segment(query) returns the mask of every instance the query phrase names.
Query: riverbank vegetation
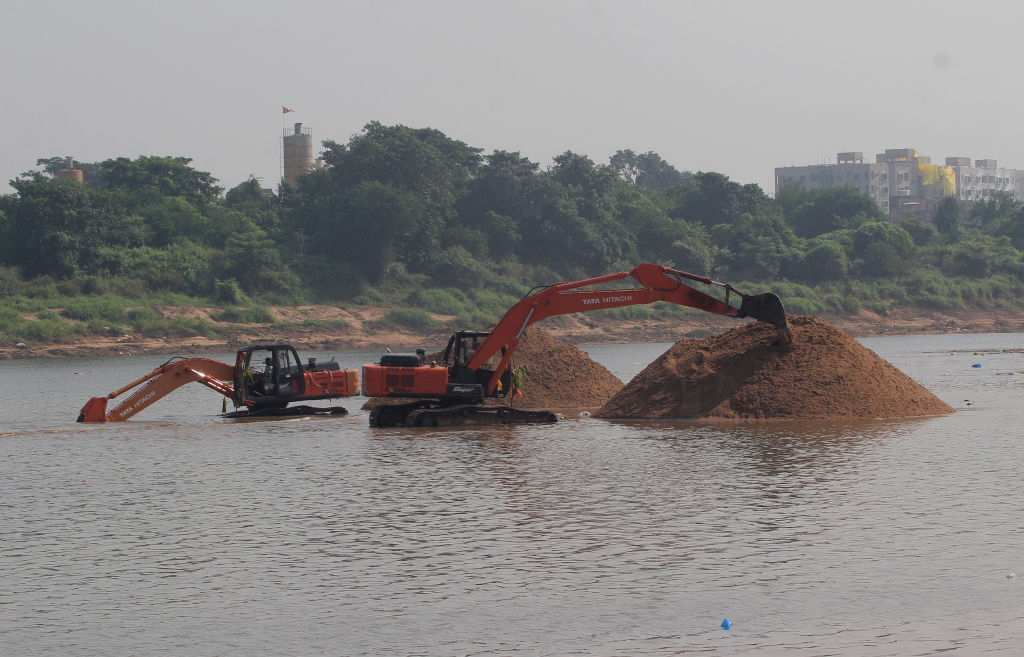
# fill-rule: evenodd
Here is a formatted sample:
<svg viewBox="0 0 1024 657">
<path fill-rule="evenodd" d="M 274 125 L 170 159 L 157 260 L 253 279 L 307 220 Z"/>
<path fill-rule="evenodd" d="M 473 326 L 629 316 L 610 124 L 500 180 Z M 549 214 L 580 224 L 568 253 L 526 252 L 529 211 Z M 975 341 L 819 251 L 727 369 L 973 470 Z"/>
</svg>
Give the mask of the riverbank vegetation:
<svg viewBox="0 0 1024 657">
<path fill-rule="evenodd" d="M 323 165 L 289 185 L 268 192 L 253 178 L 225 191 L 211 173 L 195 170 L 187 157 L 146 156 L 75 164 L 84 171 L 85 184 L 55 179 L 63 158 L 40 159 L 36 168 L 11 182 L 14 192 L 0 198 L 0 341 L 67 342 L 85 335 L 216 335 L 221 323 L 274 323 L 270 306 L 328 303 L 387 307 L 381 323 L 421 330 L 484 327 L 534 286 L 627 270 L 640 261 L 656 262 L 726 281 L 743 291 L 775 290 L 791 312 L 838 316 L 912 308 L 948 311 L 1015 308 L 1024 288 L 1024 205 L 1000 192 L 963 215 L 954 199 L 944 201 L 934 222 L 905 217 L 892 226 L 873 201 L 850 187 L 811 191 L 794 185 L 770 197 L 758 185 L 737 183 L 716 172 L 680 172 L 654 152 L 617 151 L 604 165 L 572 151 L 558 155 L 547 168 L 510 150 L 488 153 L 433 130 L 371 123 L 345 143 L 323 142 Z M 604 311 L 611 318 L 636 319 L 688 311 L 673 307 L 639 307 Z M 212 321 L 157 311 L 157 307 L 217 307 Z"/>
</svg>

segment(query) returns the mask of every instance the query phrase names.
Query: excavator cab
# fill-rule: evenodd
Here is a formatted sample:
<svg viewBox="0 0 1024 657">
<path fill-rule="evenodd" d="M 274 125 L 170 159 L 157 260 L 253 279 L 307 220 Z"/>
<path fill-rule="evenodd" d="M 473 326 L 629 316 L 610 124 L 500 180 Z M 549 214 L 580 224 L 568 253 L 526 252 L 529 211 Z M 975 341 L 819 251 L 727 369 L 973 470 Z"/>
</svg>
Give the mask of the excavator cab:
<svg viewBox="0 0 1024 657">
<path fill-rule="evenodd" d="M 470 331 L 464 330 L 457 332 L 451 336 L 442 357 L 444 363 L 449 369 L 449 382 L 460 384 L 470 384 L 479 385 L 483 391 L 494 373 L 494 368 L 507 351 L 503 349 L 482 367 L 475 370 L 467 367 L 475 353 L 489 336 L 491 332 Z M 502 374 L 499 385 L 495 392 L 501 396 L 509 390 L 511 374 L 507 371 Z"/>
<path fill-rule="evenodd" d="M 238 351 L 236 355 L 235 370 L 234 401 L 236 406 L 261 407 L 283 407 L 298 397 L 303 396 L 306 390 L 302 364 L 295 349 L 289 345 L 276 344 L 254 346 Z"/>
</svg>

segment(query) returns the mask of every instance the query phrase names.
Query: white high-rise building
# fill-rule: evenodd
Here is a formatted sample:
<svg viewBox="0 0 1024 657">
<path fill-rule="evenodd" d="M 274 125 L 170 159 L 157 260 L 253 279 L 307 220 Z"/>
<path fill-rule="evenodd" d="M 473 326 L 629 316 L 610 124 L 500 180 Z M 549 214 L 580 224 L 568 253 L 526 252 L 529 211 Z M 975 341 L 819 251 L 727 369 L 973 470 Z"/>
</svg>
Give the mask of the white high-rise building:
<svg viewBox="0 0 1024 657">
<path fill-rule="evenodd" d="M 893 223 L 906 216 L 933 217 L 939 203 L 946 197 L 956 198 L 961 204 L 962 213 L 968 211 L 971 204 L 989 198 L 996 192 L 1007 192 L 1024 202 L 1024 170 L 998 168 L 996 160 L 979 158 L 972 167 L 969 157 L 947 157 L 943 166 L 932 164 L 929 157 L 920 155 L 914 148 L 888 149 L 877 155 L 875 163 L 865 163 L 862 152 L 838 152 L 836 164 L 781 167 L 775 169 L 775 192 L 790 184 L 802 184 L 808 191 L 850 185 L 873 199 Z"/>
</svg>

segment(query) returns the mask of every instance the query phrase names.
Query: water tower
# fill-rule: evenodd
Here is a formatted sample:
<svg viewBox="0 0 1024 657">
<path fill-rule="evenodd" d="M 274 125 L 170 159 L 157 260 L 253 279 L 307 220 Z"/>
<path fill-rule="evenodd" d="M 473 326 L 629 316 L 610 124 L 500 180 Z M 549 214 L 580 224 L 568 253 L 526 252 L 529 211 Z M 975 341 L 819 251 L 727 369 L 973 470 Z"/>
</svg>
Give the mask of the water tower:
<svg viewBox="0 0 1024 657">
<path fill-rule="evenodd" d="M 65 168 L 56 172 L 56 180 L 70 180 L 81 183 L 83 182 L 83 171 L 74 167 L 74 161 L 72 156 L 67 156 L 65 159 Z"/>
<path fill-rule="evenodd" d="M 297 179 L 302 175 L 307 173 L 313 169 L 314 164 L 312 134 L 310 128 L 303 128 L 302 123 L 295 123 L 293 132 L 284 129 L 283 140 L 283 177 L 286 182 L 291 185 L 297 184 Z"/>
</svg>

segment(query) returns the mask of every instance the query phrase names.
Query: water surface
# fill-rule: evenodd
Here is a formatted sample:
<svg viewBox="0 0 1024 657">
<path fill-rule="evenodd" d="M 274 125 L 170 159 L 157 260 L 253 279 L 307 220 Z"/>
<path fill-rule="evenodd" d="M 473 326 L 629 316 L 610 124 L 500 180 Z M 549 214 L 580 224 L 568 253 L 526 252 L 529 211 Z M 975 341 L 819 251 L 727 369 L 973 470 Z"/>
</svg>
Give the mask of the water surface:
<svg viewBox="0 0 1024 657">
<path fill-rule="evenodd" d="M 659 655 L 703 653 L 730 655 L 845 655 L 1018 654 L 1024 644 L 1024 545 L 1020 485 L 1024 354 L 998 351 L 1024 347 L 1024 334 L 879 337 L 862 341 L 959 411 L 954 415 L 909 421 L 787 422 L 705 426 L 682 422 L 612 422 L 572 416 L 555 425 L 462 429 L 369 429 L 359 398 L 344 401 L 352 416 L 242 422 L 219 419 L 220 397 L 199 385 L 185 387 L 125 424 L 79 425 L 73 421 L 86 398 L 107 392 L 160 365 L 162 356 L 0 362 L 0 653 L 14 655 Z M 668 345 L 589 345 L 588 352 L 626 381 L 662 352 Z M 376 353 L 305 353 L 356 368 Z"/>
</svg>

